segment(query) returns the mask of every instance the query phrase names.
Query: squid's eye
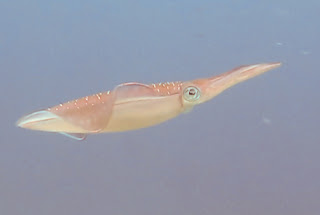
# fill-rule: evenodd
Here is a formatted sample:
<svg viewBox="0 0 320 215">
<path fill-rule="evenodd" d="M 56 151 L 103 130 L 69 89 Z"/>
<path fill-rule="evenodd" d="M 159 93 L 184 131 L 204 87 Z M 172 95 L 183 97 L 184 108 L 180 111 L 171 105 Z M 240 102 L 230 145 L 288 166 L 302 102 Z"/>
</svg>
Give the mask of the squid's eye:
<svg viewBox="0 0 320 215">
<path fill-rule="evenodd" d="M 198 88 L 190 86 L 190 87 L 185 88 L 183 94 L 184 99 L 191 102 L 194 101 L 198 100 L 200 97 L 200 92 Z"/>
</svg>

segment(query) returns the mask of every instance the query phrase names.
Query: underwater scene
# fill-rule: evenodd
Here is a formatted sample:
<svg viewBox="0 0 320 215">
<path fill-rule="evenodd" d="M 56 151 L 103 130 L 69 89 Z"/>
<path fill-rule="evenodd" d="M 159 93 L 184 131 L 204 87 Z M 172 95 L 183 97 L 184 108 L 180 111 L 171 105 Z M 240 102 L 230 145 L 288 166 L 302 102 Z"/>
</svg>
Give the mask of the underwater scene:
<svg viewBox="0 0 320 215">
<path fill-rule="evenodd" d="M 208 0 L 118 1 L 107 0 L 77 1 L 5 1 L 0 1 L 0 94 L 1 98 L 0 147 L 0 210 L 2 215 L 57 215 L 108 214 L 225 215 L 283 215 L 320 214 L 320 147 L 319 118 L 320 103 L 319 38 L 320 2 L 313 0 L 307 1 L 212 1 Z"/>
</svg>

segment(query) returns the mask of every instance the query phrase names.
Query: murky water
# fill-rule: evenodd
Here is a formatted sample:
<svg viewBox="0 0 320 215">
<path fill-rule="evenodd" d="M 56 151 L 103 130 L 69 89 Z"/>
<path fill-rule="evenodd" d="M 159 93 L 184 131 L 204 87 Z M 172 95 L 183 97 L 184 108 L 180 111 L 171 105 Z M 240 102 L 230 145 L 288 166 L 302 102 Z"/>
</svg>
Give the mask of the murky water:
<svg viewBox="0 0 320 215">
<path fill-rule="evenodd" d="M 213 1 L 110 1 L 44 2 L 19 0 L 0 2 L 0 90 L 2 119 L 0 123 L 0 207 L 3 214 L 141 214 L 289 214 L 319 214 L 320 183 L 319 164 L 320 139 L 319 132 L 319 91 L 320 75 L 318 67 L 320 30 L 318 26 L 320 3 L 316 1 L 278 1 L 254 2 L 224 1 L 220 3 Z M 76 98 L 111 89 L 118 84 L 130 81 L 146 83 L 190 80 L 219 74 L 240 65 L 276 61 L 284 62 L 282 67 L 231 88 L 213 100 L 195 108 L 190 112 L 158 126 L 131 132 L 89 136 L 85 142 L 78 142 L 60 135 L 24 130 L 15 127 L 14 123 L 23 114 Z"/>
</svg>

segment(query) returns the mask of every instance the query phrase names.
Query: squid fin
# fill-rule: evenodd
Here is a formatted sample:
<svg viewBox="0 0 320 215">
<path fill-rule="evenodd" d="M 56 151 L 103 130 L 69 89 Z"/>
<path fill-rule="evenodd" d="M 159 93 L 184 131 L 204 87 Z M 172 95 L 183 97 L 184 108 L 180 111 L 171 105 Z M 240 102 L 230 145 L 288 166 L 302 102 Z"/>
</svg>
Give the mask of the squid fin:
<svg viewBox="0 0 320 215">
<path fill-rule="evenodd" d="M 112 111 L 113 107 L 113 103 L 112 96 L 108 94 L 96 94 L 94 95 L 78 99 L 74 101 L 57 106 L 53 107 L 50 111 L 57 115 L 64 121 L 70 124 L 75 127 L 79 127 L 79 130 L 74 130 L 70 132 L 76 131 L 75 133 L 79 132 L 80 133 L 95 133 L 104 129 L 107 125 L 111 116 Z M 62 132 L 68 132 L 68 130 L 62 130 Z"/>
<path fill-rule="evenodd" d="M 76 140 L 82 140 L 86 139 L 87 135 L 88 134 L 80 133 L 70 133 L 58 132 L 61 134 Z"/>
<path fill-rule="evenodd" d="M 117 86 L 114 90 L 114 94 L 116 103 L 128 102 L 133 101 L 147 99 L 149 99 L 153 97 L 155 98 L 160 96 L 153 88 L 148 85 L 133 82 L 131 83 L 125 83 Z"/>
</svg>

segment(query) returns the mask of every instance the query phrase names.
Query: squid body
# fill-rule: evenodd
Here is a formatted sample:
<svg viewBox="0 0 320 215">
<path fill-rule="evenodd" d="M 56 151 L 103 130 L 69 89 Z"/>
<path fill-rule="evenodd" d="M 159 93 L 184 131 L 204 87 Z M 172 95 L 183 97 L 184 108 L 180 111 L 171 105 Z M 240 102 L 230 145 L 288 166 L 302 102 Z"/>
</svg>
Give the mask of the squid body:
<svg viewBox="0 0 320 215">
<path fill-rule="evenodd" d="M 60 133 L 79 140 L 83 139 L 89 134 L 108 132 L 117 132 L 138 129 L 147 127 L 161 123 L 175 117 L 184 112 L 191 110 L 193 106 L 206 102 L 232 86 L 236 84 L 261 74 L 265 72 L 280 66 L 282 63 L 264 63 L 260 64 L 241 66 L 230 71 L 213 77 L 184 82 L 170 82 L 154 84 L 128 83 L 121 84 L 115 87 L 113 91 L 109 91 L 85 97 L 54 106 L 50 108 L 34 112 L 23 117 L 17 121 L 17 126 L 28 129 Z"/>
</svg>

